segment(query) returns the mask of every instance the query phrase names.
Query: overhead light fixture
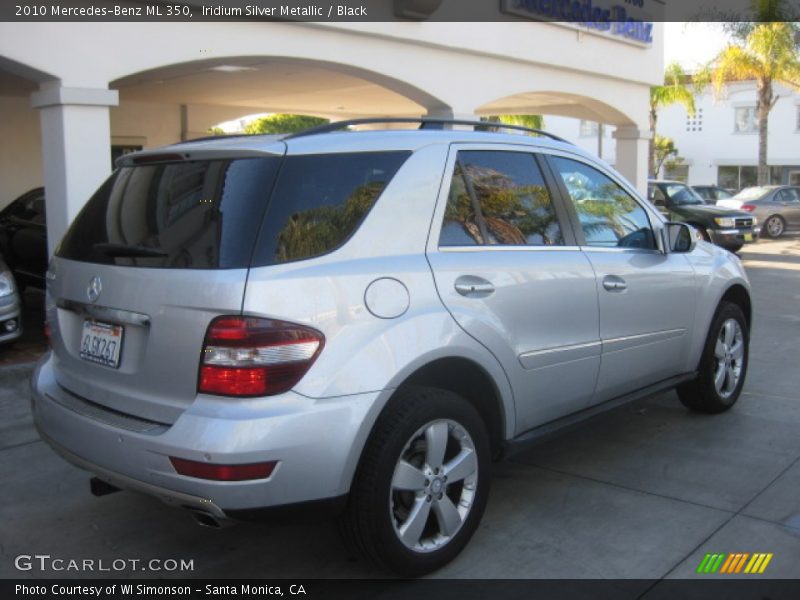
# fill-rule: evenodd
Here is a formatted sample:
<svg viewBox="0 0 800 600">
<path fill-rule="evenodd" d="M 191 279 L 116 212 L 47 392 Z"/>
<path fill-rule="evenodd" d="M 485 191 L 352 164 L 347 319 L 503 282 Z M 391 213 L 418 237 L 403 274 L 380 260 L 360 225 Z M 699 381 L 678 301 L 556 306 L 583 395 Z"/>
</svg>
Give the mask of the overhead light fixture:
<svg viewBox="0 0 800 600">
<path fill-rule="evenodd" d="M 258 70 L 252 67 L 235 65 L 220 65 L 209 68 L 211 69 L 208 70 L 230 73 L 248 71 L 254 71 Z"/>
</svg>

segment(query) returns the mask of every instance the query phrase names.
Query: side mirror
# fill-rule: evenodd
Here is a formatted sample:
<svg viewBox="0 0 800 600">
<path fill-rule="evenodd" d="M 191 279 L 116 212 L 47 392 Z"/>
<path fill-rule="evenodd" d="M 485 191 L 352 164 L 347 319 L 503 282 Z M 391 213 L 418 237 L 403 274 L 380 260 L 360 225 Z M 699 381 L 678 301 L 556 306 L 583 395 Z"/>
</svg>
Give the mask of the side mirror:
<svg viewBox="0 0 800 600">
<path fill-rule="evenodd" d="M 665 235 L 669 252 L 682 253 L 688 253 L 693 251 L 696 245 L 697 235 L 695 230 L 687 224 L 683 223 L 667 222 L 664 226 Z"/>
</svg>

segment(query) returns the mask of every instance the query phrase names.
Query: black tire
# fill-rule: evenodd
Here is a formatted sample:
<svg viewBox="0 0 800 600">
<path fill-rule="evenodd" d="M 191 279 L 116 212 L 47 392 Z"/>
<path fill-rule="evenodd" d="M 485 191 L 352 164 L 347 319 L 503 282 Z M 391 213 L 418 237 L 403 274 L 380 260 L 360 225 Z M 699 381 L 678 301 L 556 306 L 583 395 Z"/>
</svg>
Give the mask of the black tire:
<svg viewBox="0 0 800 600">
<path fill-rule="evenodd" d="M 346 544 L 352 550 L 403 576 L 420 576 L 442 567 L 456 557 L 465 546 L 478 526 L 487 503 L 490 481 L 490 445 L 486 427 L 475 408 L 458 395 L 444 390 L 422 387 L 408 387 L 397 392 L 376 423 L 366 445 L 350 491 L 347 508 L 339 524 Z M 426 441 L 429 432 L 445 432 L 443 439 L 431 433 L 431 439 L 447 440 L 441 470 L 431 475 L 425 474 L 424 485 L 411 491 L 401 491 L 395 488 L 395 471 L 402 456 L 417 469 L 412 474 L 429 473 L 428 457 L 437 454 Z M 468 477 L 446 483 L 445 469 L 453 465 L 454 452 L 469 450 L 470 443 L 474 450 L 475 472 Z M 399 524 L 410 525 L 415 509 L 426 516 L 416 523 L 425 523 L 417 541 L 431 544 L 430 550 L 414 549 L 400 539 Z M 445 535 L 440 517 L 450 506 L 461 508 L 459 502 L 465 498 L 471 498 L 469 506 L 452 535 Z M 442 430 L 445 420 L 448 427 Z M 464 432 L 466 437 L 457 439 Z"/>
<path fill-rule="evenodd" d="M 786 229 L 786 221 L 779 215 L 771 215 L 763 222 L 762 229 L 763 234 L 770 238 L 778 238 L 782 236 Z"/>
<path fill-rule="evenodd" d="M 680 400 L 688 408 L 695 411 L 712 414 L 721 413 L 731 408 L 738 399 L 745 380 L 749 358 L 749 332 L 744 314 L 738 305 L 728 302 L 722 302 L 719 307 L 711 325 L 698 368 L 698 377 L 694 380 L 678 386 L 677 391 Z M 723 329 L 732 319 L 738 326 L 738 333 L 734 333 L 734 343 L 730 345 L 734 353 L 729 353 L 724 343 L 721 349 L 717 344 L 724 335 Z M 741 335 L 741 360 L 737 377 L 732 375 L 736 370 L 735 361 L 731 358 L 735 352 L 737 335 Z M 723 373 L 722 390 L 715 381 L 715 376 L 720 373 L 721 368 Z"/>
</svg>

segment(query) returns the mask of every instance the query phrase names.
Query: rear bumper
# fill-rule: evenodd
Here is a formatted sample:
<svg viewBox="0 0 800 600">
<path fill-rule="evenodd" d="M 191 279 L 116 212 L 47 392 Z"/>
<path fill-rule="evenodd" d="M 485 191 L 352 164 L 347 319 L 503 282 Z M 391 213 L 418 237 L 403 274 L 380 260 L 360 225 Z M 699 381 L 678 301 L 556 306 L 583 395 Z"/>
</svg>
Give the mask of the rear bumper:
<svg viewBox="0 0 800 600">
<path fill-rule="evenodd" d="M 208 512 L 221 519 L 229 512 L 281 506 L 339 497 L 346 494 L 368 431 L 367 423 L 379 397 L 378 392 L 320 400 L 309 399 L 292 392 L 270 398 L 239 400 L 201 396 L 171 425 L 152 423 L 115 412 L 71 394 L 56 383 L 49 356 L 39 365 L 32 379 L 34 421 L 43 439 L 67 460 L 117 487 L 143 492 L 170 504 Z M 245 464 L 278 460 L 276 467 L 268 479 L 227 482 L 204 480 L 177 474 L 168 459 L 172 457 L 222 464 Z"/>
<path fill-rule="evenodd" d="M 0 343 L 12 341 L 19 338 L 22 334 L 21 309 L 21 304 L 19 295 L 15 292 L 8 296 L 0 298 Z M 9 331 L 5 328 L 8 322 L 13 322 L 14 329 Z"/>
</svg>

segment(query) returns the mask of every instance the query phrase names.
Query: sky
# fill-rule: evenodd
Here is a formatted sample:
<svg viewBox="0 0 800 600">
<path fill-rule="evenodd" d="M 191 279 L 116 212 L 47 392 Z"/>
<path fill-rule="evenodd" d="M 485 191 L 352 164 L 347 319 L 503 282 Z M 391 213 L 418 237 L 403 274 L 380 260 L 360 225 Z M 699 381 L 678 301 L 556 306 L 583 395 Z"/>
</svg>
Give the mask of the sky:
<svg viewBox="0 0 800 600">
<path fill-rule="evenodd" d="M 677 60 L 685 70 L 692 70 L 704 64 L 716 56 L 726 44 L 729 38 L 723 33 L 719 23 L 693 23 L 665 22 L 664 27 L 664 65 Z"/>
</svg>

